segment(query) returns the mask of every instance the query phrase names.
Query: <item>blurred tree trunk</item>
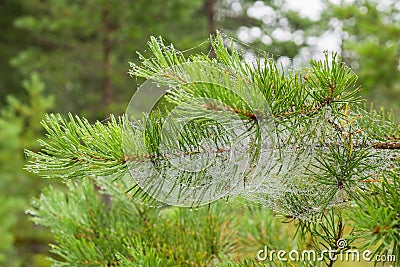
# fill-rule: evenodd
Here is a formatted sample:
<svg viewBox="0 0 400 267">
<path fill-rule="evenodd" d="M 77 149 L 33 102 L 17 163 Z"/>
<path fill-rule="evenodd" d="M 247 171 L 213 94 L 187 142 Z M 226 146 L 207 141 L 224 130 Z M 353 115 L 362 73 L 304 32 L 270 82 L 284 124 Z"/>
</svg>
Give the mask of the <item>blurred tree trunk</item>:
<svg viewBox="0 0 400 267">
<path fill-rule="evenodd" d="M 110 60 L 111 48 L 110 35 L 112 28 L 110 24 L 109 13 L 109 7 L 104 2 L 102 9 L 101 15 L 102 25 L 102 38 L 103 60 L 102 66 L 103 70 L 103 104 L 105 108 L 110 105 L 112 101 L 111 73 Z M 104 202 L 107 206 L 111 206 L 111 196 L 103 193 L 102 198 Z M 94 182 L 95 189 L 100 192 L 100 187 Z"/>
<path fill-rule="evenodd" d="M 216 26 L 214 14 L 215 14 L 214 5 L 214 0 L 205 0 L 205 8 L 208 24 L 209 35 L 215 36 L 216 32 Z M 215 53 L 212 47 L 210 47 L 210 51 L 209 56 L 211 58 L 215 58 Z"/>
<path fill-rule="evenodd" d="M 111 28 L 109 18 L 109 9 L 105 4 L 102 9 L 102 13 L 101 17 L 102 23 L 102 33 L 103 37 L 102 39 L 103 57 L 103 61 L 102 65 L 103 69 L 103 106 L 107 106 L 111 103 L 112 99 L 111 77 L 110 76 L 110 59 L 111 47 L 110 38 Z"/>
</svg>

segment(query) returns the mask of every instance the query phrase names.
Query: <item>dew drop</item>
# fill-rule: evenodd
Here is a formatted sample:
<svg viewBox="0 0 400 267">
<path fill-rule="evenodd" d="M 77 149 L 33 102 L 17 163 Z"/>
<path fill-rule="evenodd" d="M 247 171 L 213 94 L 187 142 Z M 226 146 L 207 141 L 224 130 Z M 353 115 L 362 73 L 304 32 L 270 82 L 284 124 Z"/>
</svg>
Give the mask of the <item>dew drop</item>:
<svg viewBox="0 0 400 267">
<path fill-rule="evenodd" d="M 32 215 L 34 215 L 34 212 L 33 211 L 28 209 L 28 210 L 25 211 L 25 214 Z"/>
</svg>

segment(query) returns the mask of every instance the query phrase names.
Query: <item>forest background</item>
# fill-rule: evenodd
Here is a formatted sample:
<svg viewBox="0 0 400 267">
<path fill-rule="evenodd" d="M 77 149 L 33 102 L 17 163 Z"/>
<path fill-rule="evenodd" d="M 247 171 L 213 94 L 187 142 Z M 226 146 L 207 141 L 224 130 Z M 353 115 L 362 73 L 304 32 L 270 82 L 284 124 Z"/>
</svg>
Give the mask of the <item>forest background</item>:
<svg viewBox="0 0 400 267">
<path fill-rule="evenodd" d="M 398 112 L 400 107 L 400 1 L 380 1 L 369 0 L 359 1 L 297 1 L 273 0 L 268 1 L 234 0 L 138 0 L 134 1 L 118 0 L 111 1 L 103 0 L 72 1 L 62 0 L 2 0 L 0 4 L 0 23 L 2 31 L 0 40 L 0 266 L 50 266 L 45 258 L 48 253 L 48 244 L 52 239 L 50 231 L 30 223 L 25 213 L 30 201 L 49 182 L 23 170 L 25 160 L 23 149 L 38 150 L 37 139 L 44 135 L 40 123 L 46 112 L 79 114 L 93 121 L 107 119 L 111 113 L 118 115 L 123 114 L 131 96 L 143 81 L 128 76 L 129 61 L 138 61 L 137 51 L 144 51 L 150 36 L 162 36 L 167 44 L 173 42 L 178 50 L 185 50 L 189 53 L 208 52 L 209 47 L 202 45 L 209 35 L 218 30 L 248 45 L 244 46 L 250 58 L 253 51 L 260 49 L 270 53 L 273 58 L 286 69 L 300 68 L 312 58 L 322 58 L 324 49 L 336 50 L 348 65 L 355 71 L 359 78 L 357 82 L 363 87 L 362 95 L 368 100 L 367 104 Z"/>
</svg>

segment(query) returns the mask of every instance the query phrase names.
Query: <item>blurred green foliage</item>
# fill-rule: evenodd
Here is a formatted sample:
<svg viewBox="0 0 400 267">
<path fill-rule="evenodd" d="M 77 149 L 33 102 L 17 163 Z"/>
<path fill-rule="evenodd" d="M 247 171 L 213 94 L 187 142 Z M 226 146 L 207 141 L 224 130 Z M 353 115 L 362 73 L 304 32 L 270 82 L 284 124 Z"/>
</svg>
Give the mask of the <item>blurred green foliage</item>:
<svg viewBox="0 0 400 267">
<path fill-rule="evenodd" d="M 352 3 L 337 5 L 330 4 L 325 13 L 326 17 L 337 18 L 342 26 L 342 55 L 346 63 L 358 74 L 359 78 L 358 83 L 362 85 L 363 89 L 362 93 L 369 101 L 379 107 L 394 108 L 397 112 L 400 111 L 400 45 L 398 41 L 400 34 L 400 9 L 399 5 L 389 4 L 390 1 L 381 1 L 370 0 L 366 1 L 356 1 Z"/>
<path fill-rule="evenodd" d="M 29 45 L 31 40 L 29 32 L 18 30 L 14 27 L 14 21 L 17 17 L 21 16 L 26 12 L 21 4 L 21 1 L 8 0 L 0 1 L 0 22 L 2 33 L 0 36 L 0 90 L 0 106 L 4 105 L 6 96 L 11 93 L 20 98 L 24 98 L 26 97 L 20 81 L 22 77 L 10 64 L 10 60 Z"/>
<path fill-rule="evenodd" d="M 14 197 L 7 197 L 2 194 L 0 196 L 0 204 L 1 202 L 0 209 L 0 265 L 3 264 L 10 263 L 9 259 L 10 255 L 14 254 L 13 248 L 14 238 L 14 234 L 12 230 L 17 221 L 17 211 L 21 209 L 22 204 L 21 199 Z"/>
<path fill-rule="evenodd" d="M 34 216 L 32 221 L 52 229 L 57 243 L 51 246 L 51 251 L 61 259 L 52 258 L 55 264 L 63 264 L 63 266 L 210 266 L 239 266 L 241 261 L 254 262 L 255 266 L 265 266 L 255 260 L 258 251 L 268 245 L 268 249 L 291 249 L 298 248 L 297 240 L 290 241 L 296 229 L 291 224 L 281 225 L 282 218 L 275 218 L 272 212 L 260 206 L 249 207 L 237 205 L 228 205 L 223 201 L 196 209 L 173 207 L 154 208 L 138 202 L 129 200 L 124 193 L 125 183 L 130 184 L 130 176 L 112 184 L 108 176 L 100 181 L 103 192 L 113 196 L 111 206 L 107 206 L 89 178 L 75 182 L 67 181 L 69 191 L 64 193 L 51 187 L 45 189 L 38 199 L 33 200 L 33 209 L 29 212 Z M 282 266 L 290 266 L 294 263 L 282 263 Z"/>
<path fill-rule="evenodd" d="M 5 0 L 0 2 L 0 24 L 3 30 L 0 39 L 0 181 L 0 266 L 45 266 L 49 264 L 40 254 L 47 250 L 50 234 L 27 222 L 24 212 L 28 200 L 37 193 L 46 182 L 22 170 L 25 161 L 22 148 L 39 149 L 36 141 L 42 134 L 40 123 L 44 113 L 50 111 L 79 113 L 90 118 L 103 118 L 111 112 L 122 113 L 134 91 L 142 81 L 129 78 L 127 73 L 129 61 L 135 61 L 137 57 L 134 52 L 143 50 L 150 35 L 161 35 L 169 42 L 174 42 L 181 51 L 197 46 L 208 37 L 205 0 L 183 0 L 110 1 L 102 0 L 78 1 L 54 0 Z M 241 29 L 260 29 L 262 33 L 270 37 L 270 41 L 262 41 L 260 37 L 249 40 L 252 46 L 263 49 L 275 54 L 293 58 L 304 48 L 308 46 L 307 38 L 321 35 L 330 27 L 329 22 L 336 18 L 342 26 L 342 57 L 359 74 L 359 83 L 364 86 L 363 94 L 378 106 L 393 107 L 400 110 L 400 75 L 399 66 L 400 48 L 397 40 L 400 36 L 399 9 L 397 5 L 385 7 L 376 0 L 356 1 L 351 4 L 334 5 L 329 2 L 320 20 L 315 21 L 302 17 L 297 12 L 282 10 L 283 1 L 257 1 L 274 10 L 275 15 L 268 17 L 251 17 L 249 10 L 256 1 L 250 0 L 216 0 L 214 17 L 217 27 L 233 36 L 237 36 Z M 103 43 L 106 36 L 110 45 L 110 66 L 109 73 L 112 91 L 112 103 L 106 108 L 102 102 L 104 79 L 103 61 L 104 57 Z M 246 223 L 248 232 L 239 227 L 239 234 L 247 235 L 243 239 L 264 245 L 271 237 L 265 236 L 262 241 L 257 241 L 257 231 L 263 231 L 259 224 L 251 224 L 261 218 L 250 214 Z M 282 27 L 293 33 L 303 36 L 301 40 L 281 40 L 273 37 L 273 31 Z M 198 46 L 192 52 L 208 52 L 209 47 Z M 123 257 L 145 257 L 139 249 L 136 254 Z M 169 233 L 182 242 L 182 233 Z M 283 231 L 280 224 L 274 224 L 271 229 Z M 103 24 L 105 10 L 108 15 L 108 23 Z M 143 239 L 137 238 L 129 241 L 138 244 Z M 264 214 L 262 218 L 271 218 Z M 267 225 L 272 222 L 261 223 Z M 209 251 L 204 255 L 211 255 Z"/>
<path fill-rule="evenodd" d="M 166 39 L 177 41 L 177 45 L 182 49 L 188 49 L 207 36 L 206 22 L 201 12 L 203 0 L 191 1 L 178 0 L 168 1 L 155 0 L 143 1 L 106 1 L 102 0 L 78 1 L 62 1 L 58 0 L 46 1 L 35 0 L 33 1 L 21 1 L 21 5 L 30 12 L 17 18 L 14 23 L 17 29 L 26 31 L 34 36 L 33 41 L 14 57 L 11 62 L 22 74 L 26 75 L 34 71 L 39 71 L 48 91 L 56 96 L 56 110 L 60 112 L 81 112 L 90 117 L 102 118 L 111 112 L 116 113 L 122 113 L 137 85 L 127 74 L 128 62 L 135 56 L 134 52 L 144 48 L 149 34 L 154 35 L 164 35 Z M 114 104 L 107 108 L 103 101 L 104 95 L 105 79 L 109 79 L 112 94 L 109 98 Z"/>
<path fill-rule="evenodd" d="M 29 147 L 35 150 L 39 148 L 36 140 L 42 131 L 40 123 L 44 115 L 53 105 L 53 97 L 44 95 L 44 85 L 37 73 L 33 73 L 21 83 L 25 89 L 27 101 L 22 101 L 14 96 L 9 95 L 6 100 L 6 105 L 0 111 L 0 160 L 1 164 L 0 173 L 0 188 L 2 188 L 0 195 L 1 202 L 0 209 L 0 262 L 7 266 L 20 266 L 21 263 L 28 267 L 34 255 L 27 251 L 35 250 L 39 253 L 46 250 L 46 243 L 49 242 L 49 236 L 46 232 L 31 224 L 26 220 L 26 216 L 24 212 L 31 197 L 35 195 L 46 182 L 23 170 L 25 160 L 23 149 Z"/>
</svg>

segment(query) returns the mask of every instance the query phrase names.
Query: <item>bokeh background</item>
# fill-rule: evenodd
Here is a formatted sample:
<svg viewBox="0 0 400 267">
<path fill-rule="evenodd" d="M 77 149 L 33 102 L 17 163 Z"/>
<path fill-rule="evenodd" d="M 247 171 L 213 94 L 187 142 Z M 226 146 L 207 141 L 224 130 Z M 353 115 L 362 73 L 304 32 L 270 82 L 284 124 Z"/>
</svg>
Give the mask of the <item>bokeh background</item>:
<svg viewBox="0 0 400 267">
<path fill-rule="evenodd" d="M 48 231 L 32 224 L 25 213 L 32 197 L 38 195 L 42 187 L 51 183 L 23 170 L 25 162 L 23 148 L 38 150 L 37 139 L 44 135 L 40 123 L 46 112 L 81 114 L 93 121 L 106 119 L 110 113 L 118 115 L 122 114 L 135 90 L 144 81 L 128 76 L 129 63 L 139 60 L 136 51 L 146 53 L 146 44 L 150 36 L 162 36 L 165 41 L 188 53 L 208 52 L 209 47 L 202 45 L 209 35 L 218 30 L 248 45 L 246 51 L 261 49 L 271 54 L 285 69 L 298 68 L 307 65 L 310 58 L 322 58 L 324 50 L 337 51 L 345 61 L 359 76 L 358 82 L 363 88 L 361 93 L 367 100 L 366 104 L 387 110 L 400 111 L 400 1 L 392 0 L 273 0 L 269 1 L 231 0 L 66 0 L 0 0 L 0 247 L 0 266 L 51 266 L 46 257 L 51 236 Z"/>
</svg>

